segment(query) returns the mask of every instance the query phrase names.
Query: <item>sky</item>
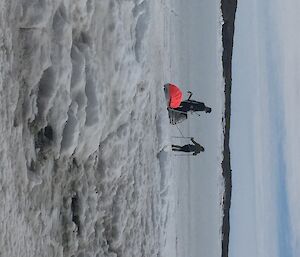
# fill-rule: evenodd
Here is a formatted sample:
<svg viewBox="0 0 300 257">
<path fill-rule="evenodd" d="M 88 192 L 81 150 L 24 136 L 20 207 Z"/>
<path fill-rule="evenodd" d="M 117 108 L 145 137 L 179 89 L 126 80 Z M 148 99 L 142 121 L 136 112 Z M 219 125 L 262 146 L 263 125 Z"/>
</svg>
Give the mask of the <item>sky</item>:
<svg viewBox="0 0 300 257">
<path fill-rule="evenodd" d="M 236 15 L 233 62 L 232 99 L 232 112 L 231 147 L 233 190 L 230 222 L 231 226 L 230 237 L 229 256 L 250 257 L 256 256 L 261 257 L 272 256 L 289 257 L 300 256 L 300 212 L 299 201 L 300 165 L 298 160 L 299 156 L 300 134 L 297 130 L 300 126 L 300 77 L 299 73 L 300 59 L 300 37 L 299 33 L 300 15 L 300 3 L 296 0 L 281 1 L 276 0 L 239 1 Z"/>
</svg>

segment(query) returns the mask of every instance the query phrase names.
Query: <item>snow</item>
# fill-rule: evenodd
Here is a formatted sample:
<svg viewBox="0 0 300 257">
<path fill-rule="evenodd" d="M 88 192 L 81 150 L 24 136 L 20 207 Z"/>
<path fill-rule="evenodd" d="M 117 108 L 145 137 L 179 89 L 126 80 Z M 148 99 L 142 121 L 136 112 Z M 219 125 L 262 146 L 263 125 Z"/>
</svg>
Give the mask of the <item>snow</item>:
<svg viewBox="0 0 300 257">
<path fill-rule="evenodd" d="M 150 1 L 146 0 L 107 1 L 85 0 L 2 0 L 0 4 L 0 224 L 0 256 L 68 256 L 72 257 L 105 256 L 111 257 L 156 256 L 220 256 L 222 207 L 220 203 L 224 191 L 220 167 L 223 136 L 223 125 L 221 121 L 224 106 L 222 69 L 220 60 L 222 52 L 219 1 L 208 1 L 205 7 L 196 0 L 187 5 L 177 0 Z M 176 158 L 171 152 L 170 146 L 173 135 L 179 135 L 175 127 L 170 127 L 163 88 L 166 82 L 174 82 L 186 90 L 190 89 L 213 107 L 213 116 L 201 115 L 201 124 L 195 120 L 180 127 L 184 133 L 200 138 L 207 151 L 195 161 L 188 158 Z M 197 59 L 193 64 L 188 61 Z"/>
<path fill-rule="evenodd" d="M 39 0 L 27 1 L 8 0 L 0 2 L 0 130 L 0 189 L 1 193 L 0 204 L 0 256 L 131 256 L 161 256 L 166 243 L 166 232 L 173 205 L 171 194 L 173 179 L 170 162 L 169 141 L 169 127 L 162 85 L 168 75 L 167 62 L 168 50 L 165 35 L 167 14 L 164 6 L 168 3 L 142 0 L 114 1 L 74 0 Z"/>
<path fill-rule="evenodd" d="M 196 141 L 205 147 L 205 152 L 196 157 L 172 156 L 172 169 L 175 174 L 175 186 L 171 188 L 173 190 L 170 197 L 174 194 L 175 198 L 174 216 L 169 219 L 167 243 L 165 256 L 221 256 L 222 252 L 221 244 L 222 236 L 222 200 L 224 192 L 224 181 L 221 167 L 223 144 L 223 129 L 222 118 L 224 114 L 224 80 L 222 76 L 222 36 L 221 26 L 223 22 L 220 9 L 220 1 L 205 1 L 189 0 L 185 2 L 178 0 L 172 0 L 170 28 L 171 56 L 170 64 L 172 81 L 180 86 L 183 92 L 192 91 L 194 99 L 199 99 L 213 109 L 211 114 L 200 113 L 201 117 L 191 114 L 188 120 L 178 125 L 178 129 L 174 126 L 170 131 L 172 143 L 181 144 L 186 144 L 189 139 L 175 138 L 183 136 L 194 137 Z"/>
</svg>

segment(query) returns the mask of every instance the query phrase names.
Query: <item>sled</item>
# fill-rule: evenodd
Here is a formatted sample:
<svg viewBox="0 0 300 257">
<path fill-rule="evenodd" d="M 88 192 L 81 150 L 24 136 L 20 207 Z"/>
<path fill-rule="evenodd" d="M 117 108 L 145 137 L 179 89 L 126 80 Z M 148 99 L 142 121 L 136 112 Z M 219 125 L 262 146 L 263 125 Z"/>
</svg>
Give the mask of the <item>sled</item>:
<svg viewBox="0 0 300 257">
<path fill-rule="evenodd" d="M 170 123 L 173 125 L 180 123 L 187 119 L 187 117 L 188 117 L 186 112 L 179 111 L 168 107 L 168 111 Z"/>
</svg>

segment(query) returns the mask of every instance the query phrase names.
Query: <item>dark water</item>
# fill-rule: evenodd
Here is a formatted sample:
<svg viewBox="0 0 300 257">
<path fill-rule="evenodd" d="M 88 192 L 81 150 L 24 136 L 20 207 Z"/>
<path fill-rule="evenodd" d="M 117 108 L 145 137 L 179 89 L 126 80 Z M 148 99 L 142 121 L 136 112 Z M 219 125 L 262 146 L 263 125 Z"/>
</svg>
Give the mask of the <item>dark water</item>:
<svg viewBox="0 0 300 257">
<path fill-rule="evenodd" d="M 223 74 L 225 81 L 225 87 L 224 91 L 225 95 L 225 116 L 223 121 L 225 125 L 224 134 L 224 146 L 222 166 L 225 185 L 225 192 L 223 198 L 224 214 L 223 218 L 222 231 L 223 236 L 222 241 L 222 257 L 228 257 L 228 252 L 229 240 L 230 226 L 229 219 L 231 202 L 232 182 L 229 141 L 230 135 L 230 127 L 231 105 L 232 72 L 232 52 L 233 48 L 234 28 L 235 16 L 237 5 L 237 0 L 221 0 L 221 8 L 224 21 L 222 30 L 223 52 L 222 60 L 223 66 Z"/>
</svg>

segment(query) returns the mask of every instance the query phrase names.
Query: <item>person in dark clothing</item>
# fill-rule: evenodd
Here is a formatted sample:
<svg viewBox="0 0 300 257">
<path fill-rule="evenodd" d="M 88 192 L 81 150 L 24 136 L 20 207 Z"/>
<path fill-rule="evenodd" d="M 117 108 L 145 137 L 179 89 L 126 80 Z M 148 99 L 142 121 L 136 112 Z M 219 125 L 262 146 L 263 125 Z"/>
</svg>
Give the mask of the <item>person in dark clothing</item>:
<svg viewBox="0 0 300 257">
<path fill-rule="evenodd" d="M 191 138 L 191 140 L 193 144 L 187 144 L 182 146 L 176 145 L 172 145 L 172 150 L 174 151 L 187 152 L 185 153 L 193 152 L 193 154 L 194 156 L 200 153 L 205 151 L 204 147 L 202 146 L 193 139 L 195 138 Z"/>
<path fill-rule="evenodd" d="M 174 109 L 178 111 L 187 113 L 189 111 L 193 112 L 200 111 L 206 111 L 204 112 L 209 113 L 211 112 L 211 108 L 206 106 L 205 105 L 203 102 L 199 102 L 194 100 L 190 100 L 191 96 L 192 96 L 192 92 L 188 91 L 189 95 L 188 99 L 181 102 L 179 107 Z"/>
</svg>

